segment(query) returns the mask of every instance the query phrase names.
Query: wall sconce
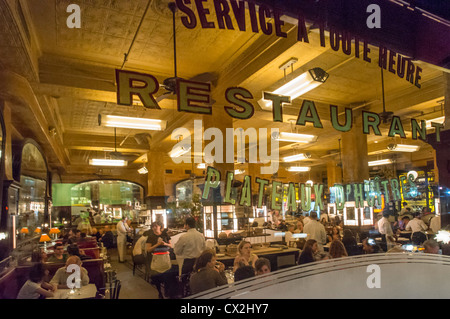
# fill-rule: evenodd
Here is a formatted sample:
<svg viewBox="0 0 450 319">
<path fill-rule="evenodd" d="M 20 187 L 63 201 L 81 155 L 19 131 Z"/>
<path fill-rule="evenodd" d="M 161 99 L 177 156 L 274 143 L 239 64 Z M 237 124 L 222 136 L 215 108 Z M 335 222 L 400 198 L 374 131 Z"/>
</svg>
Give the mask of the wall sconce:
<svg viewBox="0 0 450 319">
<path fill-rule="evenodd" d="M 57 134 L 56 129 L 55 127 L 51 126 L 49 127 L 48 128 L 48 132 L 50 136 L 55 136 Z"/>
</svg>

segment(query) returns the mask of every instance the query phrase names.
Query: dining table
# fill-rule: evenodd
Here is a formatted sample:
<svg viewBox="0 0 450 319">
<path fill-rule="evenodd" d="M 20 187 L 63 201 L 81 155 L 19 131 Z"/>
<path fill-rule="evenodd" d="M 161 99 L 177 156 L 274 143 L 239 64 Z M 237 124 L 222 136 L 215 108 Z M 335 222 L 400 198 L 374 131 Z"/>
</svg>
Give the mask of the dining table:
<svg viewBox="0 0 450 319">
<path fill-rule="evenodd" d="M 97 293 L 97 289 L 95 284 L 89 284 L 84 286 L 83 287 L 82 285 L 80 289 L 57 289 L 53 297 L 47 298 L 48 299 L 88 299 L 95 298 Z"/>
</svg>

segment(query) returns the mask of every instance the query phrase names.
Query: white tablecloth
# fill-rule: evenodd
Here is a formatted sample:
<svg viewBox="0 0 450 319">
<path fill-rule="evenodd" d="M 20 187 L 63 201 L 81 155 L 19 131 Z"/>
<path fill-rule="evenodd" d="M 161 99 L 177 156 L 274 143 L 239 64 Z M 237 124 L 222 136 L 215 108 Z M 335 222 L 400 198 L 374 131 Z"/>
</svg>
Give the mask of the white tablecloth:
<svg viewBox="0 0 450 319">
<path fill-rule="evenodd" d="M 54 297 L 46 299 L 79 299 L 94 298 L 96 295 L 97 289 L 95 285 L 96 284 L 89 284 L 80 288 L 80 291 L 76 291 L 72 294 L 70 293 L 71 289 L 59 289 L 55 292 Z"/>
</svg>

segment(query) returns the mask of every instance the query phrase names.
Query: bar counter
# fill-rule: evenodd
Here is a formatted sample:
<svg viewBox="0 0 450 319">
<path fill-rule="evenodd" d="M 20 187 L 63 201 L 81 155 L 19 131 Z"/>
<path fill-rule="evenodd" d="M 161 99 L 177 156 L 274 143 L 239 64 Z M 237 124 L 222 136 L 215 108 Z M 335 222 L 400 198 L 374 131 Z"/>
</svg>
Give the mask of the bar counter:
<svg viewBox="0 0 450 319">
<path fill-rule="evenodd" d="M 266 258 L 270 261 L 271 265 L 271 270 L 274 271 L 286 267 L 295 265 L 300 253 L 300 250 L 296 248 L 288 248 L 268 247 L 270 248 L 252 249 L 252 253 L 260 257 Z M 217 256 L 217 260 L 223 263 L 227 267 L 231 267 L 233 266 L 236 255 L 230 255 L 218 253 Z"/>
</svg>

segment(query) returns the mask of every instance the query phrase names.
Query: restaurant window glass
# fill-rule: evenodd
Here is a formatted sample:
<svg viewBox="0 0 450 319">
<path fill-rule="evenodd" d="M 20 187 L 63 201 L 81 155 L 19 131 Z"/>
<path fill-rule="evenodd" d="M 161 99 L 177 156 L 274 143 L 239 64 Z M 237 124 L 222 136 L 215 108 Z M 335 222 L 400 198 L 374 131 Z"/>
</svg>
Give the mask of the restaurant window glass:
<svg viewBox="0 0 450 319">
<path fill-rule="evenodd" d="M 20 186 L 18 206 L 18 217 L 16 220 L 16 232 L 18 243 L 23 240 L 34 235 L 39 234 L 42 228 L 46 227 L 45 223 L 48 222 L 45 215 L 46 211 L 47 185 L 48 175 L 47 165 L 41 152 L 33 143 L 26 143 L 22 150 L 20 170 Z"/>
</svg>

